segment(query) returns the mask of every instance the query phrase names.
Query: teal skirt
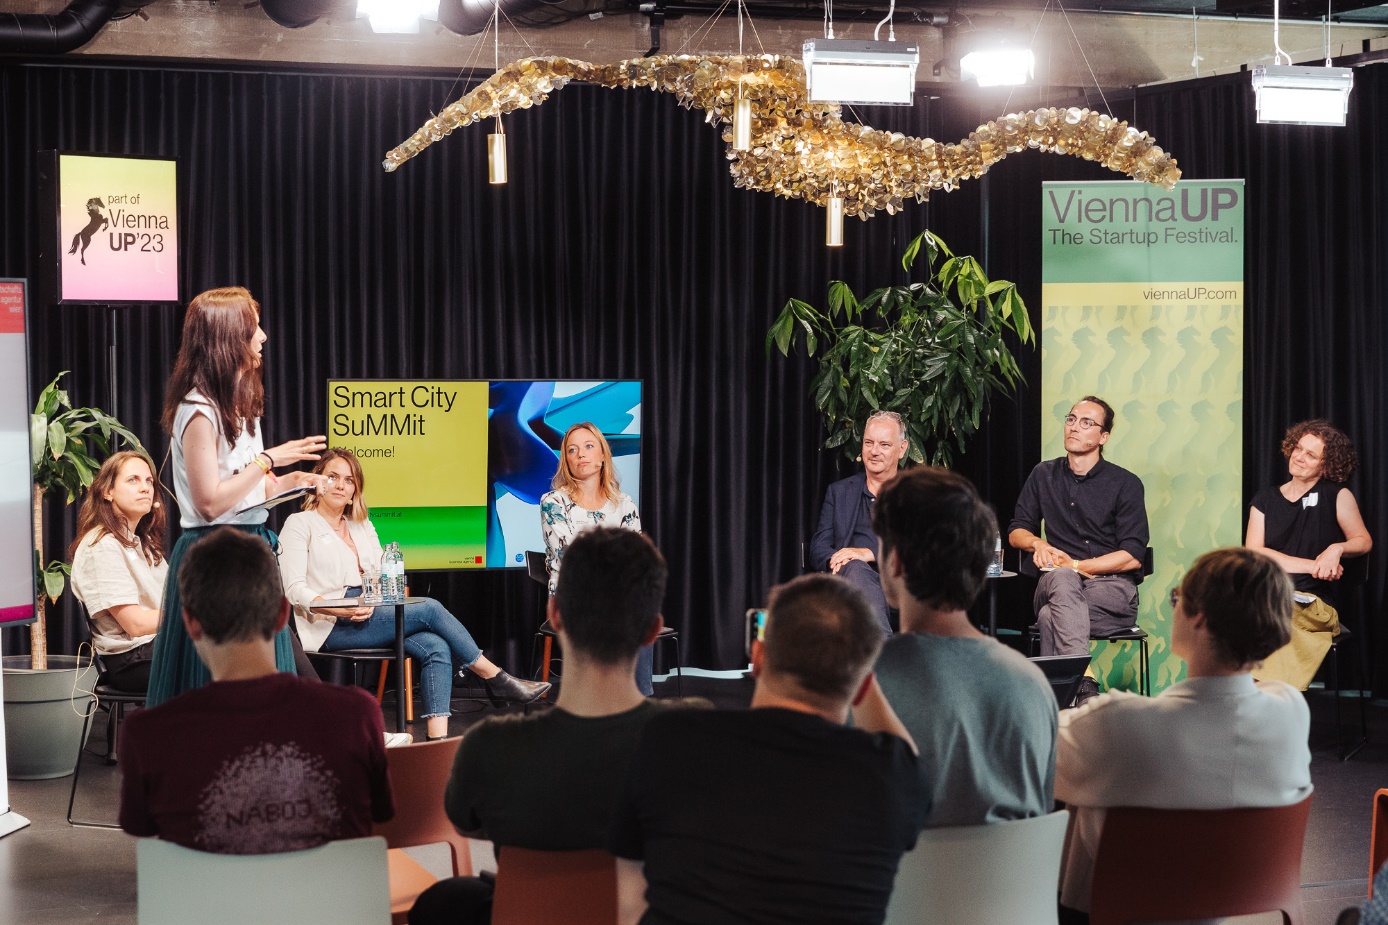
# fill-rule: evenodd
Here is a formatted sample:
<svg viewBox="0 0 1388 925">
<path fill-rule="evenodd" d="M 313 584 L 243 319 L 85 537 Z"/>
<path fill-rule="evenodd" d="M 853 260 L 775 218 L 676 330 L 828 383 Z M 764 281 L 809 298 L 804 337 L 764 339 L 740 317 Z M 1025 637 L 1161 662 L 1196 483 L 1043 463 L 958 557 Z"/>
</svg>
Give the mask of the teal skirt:
<svg viewBox="0 0 1388 925">
<path fill-rule="evenodd" d="M 152 665 L 146 705 L 152 707 L 171 699 L 181 693 L 202 687 L 212 680 L 208 669 L 199 656 L 188 634 L 182 618 L 182 609 L 177 580 L 182 559 L 193 544 L 217 527 L 198 527 L 185 529 L 168 557 L 169 570 L 162 603 L 160 624 L 154 644 Z M 295 667 L 290 631 L 287 626 L 275 638 L 276 667 L 281 671 L 294 673 Z M 263 537 L 273 550 L 278 546 L 278 537 L 264 524 L 232 524 L 232 528 Z"/>
</svg>

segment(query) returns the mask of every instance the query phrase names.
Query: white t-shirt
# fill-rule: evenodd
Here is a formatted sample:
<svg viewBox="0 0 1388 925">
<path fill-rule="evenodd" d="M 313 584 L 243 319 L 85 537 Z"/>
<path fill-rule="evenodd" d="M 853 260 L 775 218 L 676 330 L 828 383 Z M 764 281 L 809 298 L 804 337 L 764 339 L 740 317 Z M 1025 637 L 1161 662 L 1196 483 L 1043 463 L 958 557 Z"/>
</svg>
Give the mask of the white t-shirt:
<svg viewBox="0 0 1388 925">
<path fill-rule="evenodd" d="M 1107 806 L 1123 806 L 1168 809 L 1215 809 L 1286 806 L 1297 803 L 1310 794 L 1309 709 L 1300 691 L 1281 681 L 1257 681 L 1246 673 L 1227 677 L 1202 677 L 1185 680 L 1150 698 L 1122 692 L 1104 694 L 1078 709 L 1060 712 L 1054 797 L 1071 805 L 1076 813 L 1062 870 L 1061 903 L 1088 912 L 1093 864 Z"/>
<path fill-rule="evenodd" d="M 209 521 L 203 519 L 194 505 L 188 482 L 182 444 L 184 432 L 195 416 L 202 415 L 212 422 L 216 439 L 219 482 L 231 478 L 247 466 L 255 466 L 255 457 L 264 450 L 262 431 L 257 418 L 254 436 L 250 434 L 245 421 L 234 445 L 228 446 L 221 427 L 219 414 L 211 401 L 195 390 L 189 393 L 177 408 L 171 441 L 175 495 L 180 511 L 180 524 L 184 529 L 211 525 L 264 523 L 268 517 L 267 510 L 259 509 L 238 515 L 236 511 L 264 501 L 266 496 L 264 479 L 258 481 L 251 491 L 215 520 Z"/>
<path fill-rule="evenodd" d="M 85 606 L 91 618 L 93 647 L 102 655 L 123 653 L 154 640 L 155 634 L 131 637 L 109 613 L 110 609 L 134 604 L 149 610 L 159 610 L 168 572 L 167 559 L 151 567 L 146 559 L 138 537 L 133 548 L 126 547 L 108 533 L 92 530 L 87 533 L 74 554 L 71 575 L 72 592 Z"/>
</svg>

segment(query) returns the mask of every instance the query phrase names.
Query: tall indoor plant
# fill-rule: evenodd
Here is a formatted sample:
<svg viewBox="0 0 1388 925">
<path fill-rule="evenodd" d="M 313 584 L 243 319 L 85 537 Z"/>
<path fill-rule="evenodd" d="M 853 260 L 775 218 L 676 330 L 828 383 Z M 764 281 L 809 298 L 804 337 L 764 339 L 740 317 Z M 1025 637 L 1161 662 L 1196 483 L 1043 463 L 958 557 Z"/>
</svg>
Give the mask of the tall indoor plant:
<svg viewBox="0 0 1388 925">
<path fill-rule="evenodd" d="M 31 626 L 32 656 L 4 657 L 5 744 L 9 777 L 19 779 L 48 779 L 72 774 L 81 755 L 81 739 L 96 672 L 92 666 L 71 655 L 48 656 L 46 642 L 46 600 L 55 601 L 65 586 L 68 569 L 61 556 L 45 565 L 42 542 L 43 499 L 49 491 L 64 490 L 69 504 L 89 487 L 101 459 L 110 453 L 114 437 L 121 436 L 132 448 L 140 448 L 140 442 L 114 418 L 95 408 L 72 408 L 67 394 L 57 386 L 63 372 L 42 391 L 31 418 L 34 545 L 39 591 L 36 597 L 36 622 Z"/>
<path fill-rule="evenodd" d="M 825 449 L 840 448 L 850 460 L 858 455 L 865 419 L 876 410 L 897 411 L 906 420 L 911 460 L 948 466 L 978 428 L 992 391 L 1013 389 L 1022 376 L 1007 335 L 1021 344 L 1034 343 L 1035 334 L 1014 283 L 989 279 L 975 257 L 953 255 L 939 236 L 925 230 L 908 245 L 901 262 L 908 275 L 922 250 L 927 258 L 926 280 L 876 289 L 860 300 L 843 280 L 830 282 L 827 312 L 798 299 L 789 300 L 767 333 L 766 351 L 775 346 L 785 355 L 803 337 L 809 356 L 818 356 L 819 370 L 811 382 L 811 395 L 826 424 Z"/>
<path fill-rule="evenodd" d="M 36 620 L 31 626 L 31 665 L 36 670 L 44 670 L 47 660 L 45 599 L 55 602 L 63 591 L 70 568 L 60 557 L 45 564 L 43 546 L 43 498 L 49 491 L 63 490 L 70 505 L 90 484 L 103 459 L 111 453 L 113 438 L 118 435 L 133 449 L 144 451 L 141 442 L 115 418 L 96 408 L 73 408 L 67 392 L 57 387 L 65 370 L 47 385 L 38 398 L 31 420 L 31 450 L 33 470 L 32 496 L 34 540 L 40 592 L 36 597 Z"/>
</svg>

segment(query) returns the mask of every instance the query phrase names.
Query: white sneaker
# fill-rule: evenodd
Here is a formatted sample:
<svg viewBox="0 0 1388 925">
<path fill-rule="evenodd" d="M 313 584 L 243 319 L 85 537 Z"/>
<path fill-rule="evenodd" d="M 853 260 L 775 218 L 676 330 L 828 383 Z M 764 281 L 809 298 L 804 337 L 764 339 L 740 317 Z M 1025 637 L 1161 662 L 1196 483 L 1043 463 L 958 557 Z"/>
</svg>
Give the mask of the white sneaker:
<svg viewBox="0 0 1388 925">
<path fill-rule="evenodd" d="M 388 748 L 413 744 L 413 736 L 409 733 L 391 733 L 387 732 L 384 737 L 385 741 L 385 747 Z"/>
</svg>

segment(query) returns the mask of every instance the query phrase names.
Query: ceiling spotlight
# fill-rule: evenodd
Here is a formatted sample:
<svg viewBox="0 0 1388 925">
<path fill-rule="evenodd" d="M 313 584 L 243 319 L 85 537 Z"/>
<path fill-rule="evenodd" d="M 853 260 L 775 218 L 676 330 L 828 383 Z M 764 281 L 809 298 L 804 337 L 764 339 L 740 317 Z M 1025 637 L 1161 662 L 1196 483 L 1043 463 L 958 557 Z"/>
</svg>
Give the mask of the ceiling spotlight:
<svg viewBox="0 0 1388 925">
<path fill-rule="evenodd" d="M 905 105 L 912 104 L 919 55 L 918 46 L 912 43 L 887 41 L 860 41 L 833 39 L 810 39 L 803 44 L 803 58 L 810 100 L 817 103 L 835 102 L 839 103 Z"/>
<path fill-rule="evenodd" d="M 438 20 L 440 0 L 357 0 L 357 17 L 366 16 L 374 33 L 419 34 L 421 18 Z"/>
<path fill-rule="evenodd" d="M 979 87 L 1024 85 L 1034 77 L 1035 57 L 1030 48 L 1021 45 L 1003 35 L 983 33 L 976 37 L 961 37 L 961 41 L 968 49 L 959 59 L 961 80 L 976 80 Z"/>
<path fill-rule="evenodd" d="M 1252 70 L 1252 83 L 1256 98 L 1257 122 L 1331 126 L 1345 126 L 1349 96 L 1353 85 L 1353 72 L 1351 68 L 1307 66 L 1274 66 L 1258 66 Z"/>
</svg>

